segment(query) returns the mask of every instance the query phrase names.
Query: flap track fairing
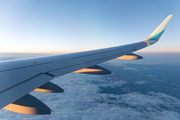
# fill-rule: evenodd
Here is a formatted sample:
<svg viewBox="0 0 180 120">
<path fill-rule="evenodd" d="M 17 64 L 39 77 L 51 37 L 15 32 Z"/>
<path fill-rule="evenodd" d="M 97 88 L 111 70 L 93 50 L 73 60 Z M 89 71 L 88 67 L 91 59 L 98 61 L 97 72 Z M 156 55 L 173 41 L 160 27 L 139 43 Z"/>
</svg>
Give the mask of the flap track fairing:
<svg viewBox="0 0 180 120">
<path fill-rule="evenodd" d="M 44 103 L 33 96 L 29 94 L 26 95 L 12 103 L 4 107 L 3 109 L 9 110 L 10 111 L 19 113 L 24 114 L 39 115 L 47 114 L 51 114 L 51 109 L 44 104 Z"/>
<path fill-rule="evenodd" d="M 34 91 L 40 92 L 51 93 L 60 93 L 65 91 L 62 89 L 62 88 L 55 84 L 51 82 L 47 82 L 47 83 L 38 88 L 37 87 Z"/>
<path fill-rule="evenodd" d="M 100 66 L 96 65 L 86 68 L 81 69 L 74 72 L 75 73 L 80 73 L 87 74 L 100 75 L 104 75 L 111 74 L 111 71 L 108 70 Z"/>
<path fill-rule="evenodd" d="M 130 60 L 144 59 L 143 58 L 143 57 L 133 53 L 129 53 L 131 54 L 128 54 L 121 56 L 115 59 L 117 59 Z"/>
</svg>

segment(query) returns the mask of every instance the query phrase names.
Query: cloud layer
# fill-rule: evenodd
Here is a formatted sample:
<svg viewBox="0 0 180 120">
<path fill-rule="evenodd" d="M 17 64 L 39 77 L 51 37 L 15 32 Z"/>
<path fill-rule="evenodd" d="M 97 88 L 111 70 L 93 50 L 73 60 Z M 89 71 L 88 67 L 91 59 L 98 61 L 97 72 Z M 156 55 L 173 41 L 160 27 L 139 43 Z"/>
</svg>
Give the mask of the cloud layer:
<svg viewBox="0 0 180 120">
<path fill-rule="evenodd" d="M 44 93 L 32 92 L 31 94 L 35 96 L 47 104 L 55 112 L 50 115 L 42 116 L 23 115 L 3 110 L 2 109 L 0 114 L 1 118 L 0 119 L 9 119 L 13 118 L 18 120 L 19 119 L 27 119 L 27 120 L 31 119 L 33 120 L 38 119 L 42 120 L 47 119 L 55 120 L 59 119 L 66 120 L 80 120 L 78 119 L 87 120 L 110 120 L 108 119 L 117 120 L 157 120 L 161 119 L 166 120 L 178 120 L 180 116 L 178 112 L 180 109 L 180 101 L 172 96 L 167 95 L 163 93 L 158 93 L 150 92 L 145 95 L 140 93 L 134 92 L 123 94 L 111 94 L 101 93 L 100 87 L 122 87 L 128 83 L 122 80 L 117 81 L 118 79 L 113 74 L 108 76 L 94 76 L 79 74 L 72 73 L 67 75 L 56 78 L 53 82 L 61 86 L 66 92 L 59 94 L 48 94 Z"/>
<path fill-rule="evenodd" d="M 152 89 L 160 89 L 175 90 L 170 93 L 175 92 L 176 88 L 175 83 L 167 82 L 162 82 L 162 80 L 158 75 L 154 74 L 149 66 L 135 66 L 129 67 L 129 65 L 125 65 L 121 66 L 112 66 L 117 69 L 117 72 L 110 75 L 101 76 L 95 75 L 88 75 L 82 74 L 72 73 L 62 76 L 55 78 L 52 82 L 62 87 L 66 91 L 63 93 L 49 93 L 31 92 L 31 94 L 36 97 L 42 101 L 51 108 L 54 112 L 50 115 L 42 115 L 36 116 L 19 114 L 4 110 L 1 110 L 0 115 L 0 120 L 17 120 L 21 119 L 28 120 L 42 120 L 46 119 L 55 120 L 109 120 L 170 120 L 179 120 L 180 116 L 180 101 L 178 98 L 163 91 L 158 92 L 152 91 L 146 87 L 152 86 Z M 110 92 L 104 92 L 103 89 L 108 89 Z M 115 90 L 120 92 L 114 93 L 110 90 Z M 166 87 L 161 87 L 160 85 L 164 85 Z M 146 67 L 148 70 L 143 71 Z M 148 92 L 140 92 L 145 90 Z M 165 81 L 164 74 L 162 74 Z M 154 81 L 155 83 L 151 82 Z M 138 88 L 143 87 L 140 89 Z"/>
</svg>

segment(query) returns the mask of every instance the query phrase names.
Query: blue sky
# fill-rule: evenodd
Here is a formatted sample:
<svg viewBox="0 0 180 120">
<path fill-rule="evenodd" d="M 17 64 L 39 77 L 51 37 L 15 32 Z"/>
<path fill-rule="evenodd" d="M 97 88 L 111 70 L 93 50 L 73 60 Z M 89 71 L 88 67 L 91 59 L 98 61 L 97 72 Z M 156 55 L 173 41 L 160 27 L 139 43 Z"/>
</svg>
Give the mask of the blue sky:
<svg viewBox="0 0 180 120">
<path fill-rule="evenodd" d="M 0 0 L 0 38 L 1 42 L 0 47 L 0 52 L 35 53 L 60 53 L 82 51 L 116 46 L 141 41 L 147 38 L 160 23 L 170 14 L 174 14 L 174 16 L 160 40 L 159 42 L 154 45 L 144 49 L 140 52 L 180 52 L 179 44 L 180 44 L 179 36 L 180 30 L 180 23 L 179 25 L 180 17 L 179 9 L 180 1 L 178 0 L 104 0 L 25 0 Z"/>
</svg>

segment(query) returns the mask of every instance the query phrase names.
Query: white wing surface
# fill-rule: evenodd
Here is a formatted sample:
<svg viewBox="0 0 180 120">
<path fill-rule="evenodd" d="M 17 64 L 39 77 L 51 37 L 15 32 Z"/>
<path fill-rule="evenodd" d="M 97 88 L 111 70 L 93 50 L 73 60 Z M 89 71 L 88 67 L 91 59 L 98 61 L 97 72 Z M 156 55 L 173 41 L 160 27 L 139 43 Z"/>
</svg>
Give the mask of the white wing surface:
<svg viewBox="0 0 180 120">
<path fill-rule="evenodd" d="M 8 104 L 15 102 L 19 102 L 17 100 L 21 98 L 25 101 L 27 101 L 25 100 L 31 97 L 29 96 L 25 96 L 30 92 L 37 88 L 38 88 L 47 83 L 55 77 L 67 74 L 81 69 L 90 67 L 109 60 L 117 58 L 124 55 L 128 55 L 136 51 L 146 47 L 158 41 L 165 29 L 167 25 L 171 19 L 173 15 L 169 15 L 161 24 L 146 40 L 136 43 L 120 46 L 108 48 L 82 52 L 67 54 L 37 58 L 25 59 L 0 62 L 0 106 L 1 110 L 2 108 L 13 111 L 18 112 L 17 110 L 12 110 L 18 107 L 16 106 L 12 109 Z M 22 113 L 27 114 L 29 113 L 23 112 L 19 112 Z M 42 114 L 37 112 L 33 114 Z M 27 105 L 23 106 L 27 107 Z M 32 111 L 34 110 L 33 108 Z"/>
</svg>

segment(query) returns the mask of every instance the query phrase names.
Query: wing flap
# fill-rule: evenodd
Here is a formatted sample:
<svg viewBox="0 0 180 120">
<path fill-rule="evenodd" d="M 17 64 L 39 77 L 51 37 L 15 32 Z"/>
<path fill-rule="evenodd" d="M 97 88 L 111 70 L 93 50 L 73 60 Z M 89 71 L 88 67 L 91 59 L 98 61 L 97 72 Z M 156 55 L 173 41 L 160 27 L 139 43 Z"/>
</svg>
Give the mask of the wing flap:
<svg viewBox="0 0 180 120">
<path fill-rule="evenodd" d="M 19 83 L 24 81 L 25 80 L 33 77 L 39 74 L 39 73 L 35 71 L 31 71 L 26 68 L 22 68 L 24 69 L 17 69 L 8 71 L 0 72 L 1 79 L 0 82 L 1 87 L 0 88 L 0 92 L 4 91 L 4 90 L 9 88 Z"/>
<path fill-rule="evenodd" d="M 0 92 L 0 99 L 1 97 L 0 104 L 0 108 L 2 108 L 10 103 L 11 103 L 22 97 L 28 93 L 32 91 L 38 87 L 44 84 L 53 79 L 54 78 L 44 74 L 38 74 L 40 75 L 37 75 L 32 78 L 26 80 L 7 89 L 4 89 L 6 90 Z"/>
</svg>

